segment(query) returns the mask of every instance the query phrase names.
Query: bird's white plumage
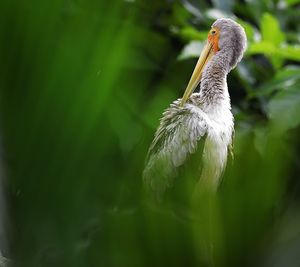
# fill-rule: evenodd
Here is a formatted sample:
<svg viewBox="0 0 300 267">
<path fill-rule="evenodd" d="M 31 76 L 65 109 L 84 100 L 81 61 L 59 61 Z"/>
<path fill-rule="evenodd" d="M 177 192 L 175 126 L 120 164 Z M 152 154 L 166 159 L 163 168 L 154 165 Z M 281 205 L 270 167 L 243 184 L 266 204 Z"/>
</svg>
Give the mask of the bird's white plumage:
<svg viewBox="0 0 300 267">
<path fill-rule="evenodd" d="M 223 98 L 216 109 L 204 105 L 199 107 L 199 100 L 202 97 L 200 93 L 195 93 L 183 107 L 179 107 L 180 100 L 174 101 L 164 113 L 152 144 L 149 150 L 147 162 L 143 175 L 144 181 L 148 188 L 160 195 L 165 191 L 167 187 L 172 187 L 173 180 L 177 173 L 177 168 L 183 164 L 189 155 L 193 153 L 197 150 L 198 143 L 201 139 L 205 141 L 203 157 L 203 168 L 202 173 L 197 174 L 202 181 L 213 181 L 213 187 L 216 188 L 221 174 L 226 164 L 228 147 L 231 143 L 231 139 L 233 130 L 233 117 L 230 110 L 230 101 L 228 95 Z"/>
<path fill-rule="evenodd" d="M 144 182 L 149 189 L 159 195 L 160 195 L 164 192 L 166 188 L 172 186 L 173 182 L 173 179 L 177 172 L 177 168 L 184 163 L 188 155 L 196 151 L 198 142 L 207 132 L 207 117 L 203 112 L 203 111 L 193 104 L 187 104 L 183 107 L 179 107 L 180 99 L 172 103 L 168 109 L 163 114 L 159 127 L 156 132 L 152 144 L 149 149 L 147 163 L 143 175 Z"/>
<path fill-rule="evenodd" d="M 208 127 L 207 132 L 207 137 L 205 141 L 204 149 L 203 154 L 203 168 L 200 179 L 198 185 L 198 191 L 205 185 L 204 184 L 208 185 L 211 190 L 216 190 L 220 180 L 223 171 L 226 166 L 228 154 L 228 151 L 232 144 L 232 139 L 234 131 L 234 119 L 231 110 L 230 100 L 227 88 L 227 85 L 225 81 L 224 85 L 225 91 L 224 89 L 223 98 L 219 101 L 218 105 L 210 105 L 203 107 L 206 115 L 208 116 L 207 123 Z"/>
</svg>

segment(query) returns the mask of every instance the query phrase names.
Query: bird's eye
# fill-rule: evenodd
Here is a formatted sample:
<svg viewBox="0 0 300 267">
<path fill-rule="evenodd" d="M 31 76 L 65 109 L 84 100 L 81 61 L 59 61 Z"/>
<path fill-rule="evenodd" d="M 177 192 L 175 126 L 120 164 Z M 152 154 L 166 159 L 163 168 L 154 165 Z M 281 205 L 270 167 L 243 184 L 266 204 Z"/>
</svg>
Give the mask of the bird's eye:
<svg viewBox="0 0 300 267">
<path fill-rule="evenodd" d="M 211 30 L 211 34 L 213 35 L 216 34 L 216 30 Z"/>
</svg>

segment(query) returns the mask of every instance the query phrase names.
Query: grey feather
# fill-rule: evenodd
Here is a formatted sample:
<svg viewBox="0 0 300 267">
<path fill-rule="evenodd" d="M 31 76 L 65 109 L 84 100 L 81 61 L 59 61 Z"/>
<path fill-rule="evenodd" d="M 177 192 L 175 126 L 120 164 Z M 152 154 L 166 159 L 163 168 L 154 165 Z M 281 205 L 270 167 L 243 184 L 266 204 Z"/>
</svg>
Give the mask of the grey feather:
<svg viewBox="0 0 300 267">
<path fill-rule="evenodd" d="M 179 107 L 180 100 L 174 101 L 167 110 L 166 109 L 161 120 L 153 141 L 149 149 L 145 168 L 143 174 L 143 179 L 147 189 L 155 193 L 159 197 L 164 193 L 167 188 L 173 186 L 173 180 L 177 173 L 177 168 L 182 165 L 190 154 L 194 153 L 197 149 L 197 145 L 199 141 L 207 132 L 207 127 L 206 117 L 202 110 L 192 103 L 193 99 L 192 99 L 183 107 Z M 194 94 L 192 98 L 196 98 L 198 94 Z"/>
<path fill-rule="evenodd" d="M 217 20 L 213 23 L 212 27 L 217 27 L 220 29 L 219 46 L 221 52 L 226 51 L 227 57 L 229 57 L 229 67 L 228 72 L 233 69 L 242 58 L 243 54 L 246 49 L 247 45 L 247 39 L 246 34 L 243 28 L 237 23 L 231 19 L 227 18 L 222 18 Z"/>
</svg>

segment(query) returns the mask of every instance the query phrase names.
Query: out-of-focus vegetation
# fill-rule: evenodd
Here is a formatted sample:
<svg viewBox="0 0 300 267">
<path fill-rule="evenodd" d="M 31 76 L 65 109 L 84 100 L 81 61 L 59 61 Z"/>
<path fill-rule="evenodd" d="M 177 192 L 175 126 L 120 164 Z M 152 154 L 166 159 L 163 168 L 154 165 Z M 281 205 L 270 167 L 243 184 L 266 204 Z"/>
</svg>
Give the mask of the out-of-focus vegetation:
<svg viewBox="0 0 300 267">
<path fill-rule="evenodd" d="M 6 170 L 5 182 L 10 213 L 10 223 L 7 228 L 10 242 L 1 248 L 3 254 L 14 259 L 15 266 L 105 266 L 109 267 L 158 266 L 299 266 L 300 230 L 300 152 L 298 139 L 300 120 L 300 0 L 214 0 L 210 1 L 182 0 L 127 1 L 59 0 L 46 1 L 2 0 L 0 4 L 0 61 L 2 160 Z M 175 213 L 176 207 L 156 206 L 145 196 L 141 176 L 146 153 L 162 112 L 173 100 L 181 96 L 186 85 L 212 22 L 219 17 L 231 17 L 244 26 L 248 37 L 248 50 L 243 60 L 229 76 L 228 81 L 236 124 L 235 149 L 235 160 L 228 168 L 216 199 L 200 208 L 195 220 Z"/>
</svg>

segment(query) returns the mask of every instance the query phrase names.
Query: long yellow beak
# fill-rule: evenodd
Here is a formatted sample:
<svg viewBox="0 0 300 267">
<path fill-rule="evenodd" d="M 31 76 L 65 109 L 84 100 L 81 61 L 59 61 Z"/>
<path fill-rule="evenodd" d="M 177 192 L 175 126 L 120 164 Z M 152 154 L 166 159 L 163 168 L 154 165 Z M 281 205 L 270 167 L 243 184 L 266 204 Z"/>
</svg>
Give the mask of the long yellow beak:
<svg viewBox="0 0 300 267">
<path fill-rule="evenodd" d="M 184 105 L 200 82 L 202 73 L 205 66 L 210 59 L 214 53 L 213 45 L 214 44 L 209 41 L 208 40 L 203 49 L 196 65 L 189 82 L 187 86 L 183 96 L 181 100 L 180 106 L 182 107 Z"/>
</svg>

